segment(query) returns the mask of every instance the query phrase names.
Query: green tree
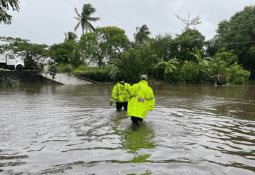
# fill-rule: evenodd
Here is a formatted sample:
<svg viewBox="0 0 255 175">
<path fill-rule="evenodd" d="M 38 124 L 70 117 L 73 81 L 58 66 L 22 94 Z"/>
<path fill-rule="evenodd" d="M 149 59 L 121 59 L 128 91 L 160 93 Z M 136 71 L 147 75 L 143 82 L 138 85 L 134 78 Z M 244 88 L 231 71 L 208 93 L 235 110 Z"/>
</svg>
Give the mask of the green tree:
<svg viewBox="0 0 255 175">
<path fill-rule="evenodd" d="M 202 53 L 204 53 L 203 49 L 205 38 L 198 30 L 190 29 L 188 29 L 186 30 L 175 38 L 174 43 L 175 41 L 176 45 L 178 51 L 176 55 L 176 57 L 182 61 L 188 60 L 193 60 L 195 59 L 192 54 L 193 53 L 195 52 L 195 49 L 197 49 Z"/>
<path fill-rule="evenodd" d="M 111 68 L 110 75 L 112 78 L 116 79 L 119 77 L 121 77 L 132 82 L 138 81 L 141 74 L 148 74 L 150 77 L 151 75 L 154 67 L 157 62 L 157 58 L 155 54 L 153 52 L 149 45 L 140 45 L 139 47 L 131 48 L 122 52 L 120 56 L 112 62 L 109 64 L 111 64 Z"/>
<path fill-rule="evenodd" d="M 193 59 L 191 60 L 185 60 L 181 66 L 179 74 L 180 74 L 179 79 L 180 82 L 189 83 L 206 83 L 210 81 L 210 73 L 211 69 L 210 64 L 211 58 L 204 57 L 200 50 L 196 48 L 195 49 L 194 53 L 190 53 L 193 57 Z"/>
<path fill-rule="evenodd" d="M 168 61 L 170 59 L 174 58 L 176 55 L 176 44 L 175 44 L 173 39 L 171 35 L 170 34 L 167 34 L 163 35 L 158 35 L 150 40 L 151 46 L 151 47 L 153 50 L 153 51 L 157 56 L 159 58 L 163 59 L 164 61 Z"/>
<path fill-rule="evenodd" d="M 52 45 L 49 50 L 50 52 L 50 57 L 58 64 L 68 65 L 76 67 L 83 63 L 82 62 L 80 59 L 80 55 L 78 45 L 75 41 L 71 40 L 72 41 L 67 40 L 62 43 L 58 44 L 56 44 Z"/>
<path fill-rule="evenodd" d="M 221 50 L 220 50 L 215 54 L 210 62 L 210 74 L 213 75 L 222 75 L 224 80 L 228 83 L 237 84 L 241 84 L 246 82 L 247 81 L 250 74 L 249 72 L 242 69 L 242 66 L 237 63 L 238 62 L 238 58 L 234 51 L 227 51 L 223 49 Z"/>
<path fill-rule="evenodd" d="M 4 22 L 2 23 L 7 24 L 11 24 L 12 18 L 12 16 L 8 13 L 6 12 L 11 9 L 14 11 L 18 11 L 19 9 L 19 0 L 1 0 L 0 3 L 0 23 Z"/>
<path fill-rule="evenodd" d="M 195 61 L 192 63 L 195 64 L 196 68 L 196 72 L 198 72 L 198 76 L 197 78 L 198 82 L 209 82 L 210 80 L 210 64 L 211 58 L 209 57 L 204 57 L 204 56 L 199 49 L 195 48 L 195 52 L 191 54 L 195 57 Z"/>
<path fill-rule="evenodd" d="M 43 44 L 35 44 L 25 40 L 21 40 L 23 41 L 19 41 L 13 44 L 14 52 L 18 54 L 22 57 L 24 58 L 25 66 L 26 69 L 33 70 L 40 70 L 41 68 L 40 61 L 48 56 L 48 49 L 47 51 L 48 46 Z"/>
<path fill-rule="evenodd" d="M 126 35 L 124 30 L 118 28 L 113 26 L 114 27 L 105 27 L 97 28 L 96 32 L 99 40 L 100 48 L 103 50 L 105 58 L 109 60 L 110 60 L 113 58 L 114 58 L 124 50 L 129 47 L 129 41 Z"/>
<path fill-rule="evenodd" d="M 86 61 L 90 63 L 97 63 L 98 66 L 101 66 L 103 63 L 103 54 L 102 54 L 100 49 L 99 44 L 97 37 L 98 36 L 94 33 L 86 33 L 82 35 L 79 42 L 79 47 L 81 48 L 82 52 L 82 55 L 86 58 L 83 58 L 83 61 Z"/>
<path fill-rule="evenodd" d="M 163 71 L 163 76 L 161 77 L 156 75 L 156 78 L 159 79 L 164 78 L 162 79 L 170 82 L 176 82 L 178 78 L 177 77 L 176 72 L 178 72 L 178 69 L 180 65 L 177 59 L 170 59 L 167 61 L 162 60 L 158 62 L 155 66 L 155 68 L 156 72 L 160 72 L 160 70 Z"/>
<path fill-rule="evenodd" d="M 236 63 L 233 64 L 229 67 L 227 67 L 224 73 L 226 81 L 229 83 L 234 84 L 242 84 L 248 81 L 248 80 L 250 73 L 247 71 L 242 69 L 241 65 L 240 65 Z"/>
<path fill-rule="evenodd" d="M 0 35 L 0 41 L 1 43 L 0 48 L 0 52 L 12 50 L 14 50 L 15 46 L 16 48 L 17 43 L 22 42 L 28 42 L 28 40 L 21 39 L 21 38 L 5 37 L 3 36 L 2 38 Z"/>
<path fill-rule="evenodd" d="M 200 78 L 197 78 L 200 76 L 199 71 L 197 68 L 197 66 L 193 61 L 189 61 L 185 60 L 182 65 L 181 68 L 181 81 L 185 83 L 200 83 Z"/>
<path fill-rule="evenodd" d="M 129 47 L 129 41 L 126 35 L 125 36 L 125 31 L 116 27 L 102 27 L 96 29 L 95 32 L 91 33 L 87 33 L 83 35 L 82 36 L 80 40 L 80 46 L 82 50 L 83 50 L 86 57 L 90 62 L 96 62 L 99 67 L 101 67 L 104 63 L 109 61 L 115 58 L 124 50 Z"/>
<path fill-rule="evenodd" d="M 222 22 L 218 25 L 217 35 L 216 39 L 218 44 L 222 47 L 224 47 L 228 50 L 234 50 L 234 51 L 237 55 L 239 59 L 239 61 L 243 66 L 246 69 L 250 70 L 252 75 L 252 78 L 255 78 L 255 55 L 253 51 L 253 49 L 255 46 L 255 22 L 254 24 L 255 18 L 255 6 L 247 6 L 241 11 L 234 14 L 230 19 L 231 20 L 226 20 Z M 214 46 L 219 48 L 219 46 Z"/>
<path fill-rule="evenodd" d="M 205 51 L 208 56 L 211 57 L 217 53 L 221 47 L 221 46 L 217 44 L 217 40 L 216 38 L 218 37 L 214 36 L 213 38 L 207 41 L 206 42 L 205 44 L 206 48 L 205 46 L 206 51 Z"/>
<path fill-rule="evenodd" d="M 94 22 L 100 19 L 99 17 L 94 17 L 90 16 L 94 13 L 95 13 L 96 9 L 90 4 L 84 4 L 82 10 L 82 11 L 83 12 L 79 13 L 77 8 L 75 8 L 75 10 L 77 17 L 75 17 L 75 18 L 78 22 L 74 29 L 75 29 L 75 32 L 79 27 L 80 25 L 82 29 L 82 33 L 83 35 L 86 30 L 86 32 L 90 31 L 94 31 L 95 29 L 91 23 L 92 22 Z"/>
</svg>

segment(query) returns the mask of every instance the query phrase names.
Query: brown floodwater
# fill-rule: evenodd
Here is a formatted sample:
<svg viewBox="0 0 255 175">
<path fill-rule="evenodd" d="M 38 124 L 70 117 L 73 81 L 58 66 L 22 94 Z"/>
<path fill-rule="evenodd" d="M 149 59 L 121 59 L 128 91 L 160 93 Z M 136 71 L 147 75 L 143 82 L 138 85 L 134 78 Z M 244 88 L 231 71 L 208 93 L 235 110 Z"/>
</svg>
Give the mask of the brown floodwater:
<svg viewBox="0 0 255 175">
<path fill-rule="evenodd" d="M 5 88 L 0 88 L 0 174 L 6 175 L 23 174 L 27 175 L 42 174 L 59 174 L 82 175 L 86 174 L 109 175 L 121 174 L 158 175 L 178 174 L 187 175 L 254 175 L 255 171 L 255 85 L 233 86 L 216 87 L 208 85 L 190 85 L 186 86 L 154 85 L 153 87 L 156 99 L 155 111 L 149 113 L 142 125 L 138 127 L 131 126 L 130 118 L 126 116 L 126 112 L 116 112 L 114 106 L 109 106 L 109 100 L 113 85 L 54 86 L 50 85 L 24 85 L 19 87 Z"/>
</svg>

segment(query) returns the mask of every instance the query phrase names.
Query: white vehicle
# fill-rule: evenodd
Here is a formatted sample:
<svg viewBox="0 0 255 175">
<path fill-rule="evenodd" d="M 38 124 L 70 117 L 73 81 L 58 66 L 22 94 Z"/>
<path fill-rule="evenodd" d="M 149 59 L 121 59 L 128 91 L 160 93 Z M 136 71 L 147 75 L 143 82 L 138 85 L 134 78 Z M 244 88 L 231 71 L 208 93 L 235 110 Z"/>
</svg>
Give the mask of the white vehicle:
<svg viewBox="0 0 255 175">
<path fill-rule="evenodd" d="M 9 52 L 3 52 L 5 53 L 0 53 L 0 67 L 9 69 L 14 70 L 12 69 L 19 70 L 23 70 L 24 66 L 25 68 L 24 61 L 20 56 L 19 56 Z"/>
</svg>

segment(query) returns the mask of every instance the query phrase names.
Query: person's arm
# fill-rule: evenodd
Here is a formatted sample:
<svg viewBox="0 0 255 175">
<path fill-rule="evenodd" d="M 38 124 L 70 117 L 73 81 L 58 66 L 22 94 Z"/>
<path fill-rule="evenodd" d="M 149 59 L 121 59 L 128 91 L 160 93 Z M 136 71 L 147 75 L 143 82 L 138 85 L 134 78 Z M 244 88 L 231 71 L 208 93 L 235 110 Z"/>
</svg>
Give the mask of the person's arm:
<svg viewBox="0 0 255 175">
<path fill-rule="evenodd" d="M 155 103 L 155 99 L 154 94 L 152 89 L 150 87 L 149 100 L 148 98 L 149 102 L 148 100 L 149 110 L 152 111 L 154 110 Z"/>
<path fill-rule="evenodd" d="M 125 89 L 127 93 L 127 99 L 129 100 L 131 98 L 131 94 L 130 90 L 131 88 L 130 84 L 126 83 L 125 85 Z"/>
<path fill-rule="evenodd" d="M 110 101 L 110 105 L 112 105 L 112 103 L 117 101 L 117 85 L 115 85 L 112 90 L 111 98 Z"/>
</svg>

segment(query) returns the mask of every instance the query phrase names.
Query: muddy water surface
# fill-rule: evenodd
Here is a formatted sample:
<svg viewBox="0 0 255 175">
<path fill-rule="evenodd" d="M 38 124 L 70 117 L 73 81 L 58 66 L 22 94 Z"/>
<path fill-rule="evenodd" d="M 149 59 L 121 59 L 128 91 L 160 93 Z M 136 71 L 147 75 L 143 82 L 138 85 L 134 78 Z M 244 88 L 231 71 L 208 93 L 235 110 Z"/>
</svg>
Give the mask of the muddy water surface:
<svg viewBox="0 0 255 175">
<path fill-rule="evenodd" d="M 159 85 L 153 86 L 156 99 L 155 111 L 149 113 L 144 123 L 139 127 L 132 126 L 130 120 L 124 111 L 117 113 L 113 106 L 109 106 L 109 101 L 112 85 L 57 86 L 25 85 L 21 87 L 7 88 L 0 89 L 0 174 L 69 174 L 73 175 L 86 174 L 110 175 L 117 174 L 154 174 L 158 175 L 171 174 L 194 175 L 229 175 L 254 175 L 255 171 L 255 86 L 250 85 L 242 86 L 215 87 L 211 86 L 181 86 Z"/>
</svg>

